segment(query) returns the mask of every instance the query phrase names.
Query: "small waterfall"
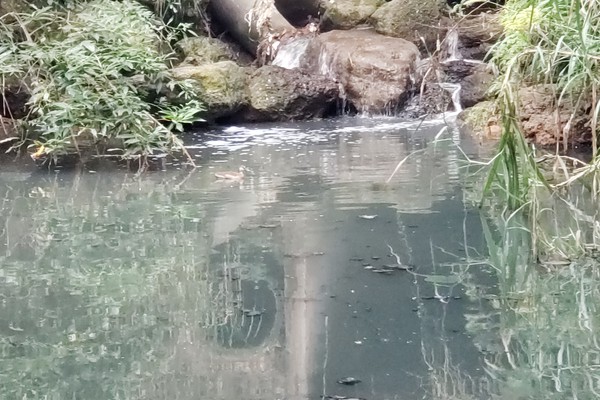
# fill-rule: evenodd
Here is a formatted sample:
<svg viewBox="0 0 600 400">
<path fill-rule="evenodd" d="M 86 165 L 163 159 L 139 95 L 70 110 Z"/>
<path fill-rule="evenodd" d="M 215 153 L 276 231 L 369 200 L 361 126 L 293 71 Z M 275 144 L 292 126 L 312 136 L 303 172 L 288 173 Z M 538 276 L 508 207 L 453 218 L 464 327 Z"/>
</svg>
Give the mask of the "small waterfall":
<svg viewBox="0 0 600 400">
<path fill-rule="evenodd" d="M 463 58 L 459 49 L 460 41 L 458 29 L 456 27 L 452 27 L 448 32 L 443 42 L 442 53 L 442 63 L 444 64 L 448 63 L 453 64 L 456 62 L 462 62 Z M 444 82 L 439 84 L 440 87 L 450 93 L 454 111 L 457 115 L 462 110 L 462 107 L 460 99 L 461 85 L 457 83 Z"/>
<path fill-rule="evenodd" d="M 444 44 L 443 48 L 445 56 L 444 61 L 450 61 L 461 60 L 462 56 L 459 49 L 459 45 L 460 43 L 458 30 L 454 27 L 448 31 L 443 43 Z"/>
<path fill-rule="evenodd" d="M 461 85 L 454 83 L 439 83 L 441 88 L 447 91 L 451 94 L 451 98 L 454 110 L 457 113 L 463 110 L 462 109 L 460 98 Z"/>
<path fill-rule="evenodd" d="M 305 36 L 301 36 L 285 43 L 281 43 L 277 51 L 275 58 L 271 64 L 274 65 L 289 69 L 299 68 L 301 60 L 305 53 L 309 43 L 312 39 L 312 37 Z"/>
</svg>

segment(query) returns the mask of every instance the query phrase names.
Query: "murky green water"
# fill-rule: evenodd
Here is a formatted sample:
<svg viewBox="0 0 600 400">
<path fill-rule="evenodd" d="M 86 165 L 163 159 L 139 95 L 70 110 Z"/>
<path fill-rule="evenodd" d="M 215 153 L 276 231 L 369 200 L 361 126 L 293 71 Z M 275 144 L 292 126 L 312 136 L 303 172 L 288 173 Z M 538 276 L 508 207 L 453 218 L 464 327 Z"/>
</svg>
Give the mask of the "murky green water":
<svg viewBox="0 0 600 400">
<path fill-rule="evenodd" d="M 296 125 L 229 128 L 224 134 L 191 141 L 199 168 L 192 171 L 175 166 L 137 178 L 120 169 L 25 173 L 8 163 L 0 174 L 0 398 L 5 399 L 128 399 L 301 400 L 335 396 L 368 399 L 443 399 L 594 398 L 592 389 L 598 387 L 596 369 L 600 362 L 593 327 L 599 274 L 584 268 L 580 279 L 560 280 L 544 271 L 513 272 L 486 263 L 488 248 L 501 263 L 508 247 L 528 246 L 527 237 L 509 237 L 493 231 L 486 242 L 479 214 L 465 198 L 462 156 L 455 144 L 470 145 L 450 131 L 441 142 L 431 143 L 442 127 L 438 124 L 412 125 L 390 120 L 349 119 Z M 214 172 L 245 165 L 253 171 L 243 182 L 215 181 Z M 384 184 L 399 161 L 411 153 L 389 184 Z M 342 385 L 336 381 L 350 376 L 360 380 L 357 385 Z M 581 298 L 588 299 L 587 320 L 581 318 Z"/>
</svg>

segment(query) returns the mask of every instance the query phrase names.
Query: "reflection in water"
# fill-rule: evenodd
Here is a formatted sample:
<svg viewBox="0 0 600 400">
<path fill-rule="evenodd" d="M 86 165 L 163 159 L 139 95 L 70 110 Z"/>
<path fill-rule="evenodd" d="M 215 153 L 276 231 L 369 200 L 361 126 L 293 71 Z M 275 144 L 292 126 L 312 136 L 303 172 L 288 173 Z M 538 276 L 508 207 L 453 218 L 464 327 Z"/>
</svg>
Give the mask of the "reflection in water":
<svg viewBox="0 0 600 400">
<path fill-rule="evenodd" d="M 583 258 L 568 262 L 558 261 L 534 262 L 531 258 L 532 239 L 527 217 L 518 212 L 506 219 L 498 218 L 493 221 L 485 221 L 484 225 L 491 263 L 497 268 L 498 286 L 496 291 L 483 290 L 480 296 L 489 304 L 487 312 L 468 315 L 468 330 L 474 334 L 474 343 L 485 356 L 485 371 L 497 382 L 492 398 L 531 399 L 597 399 L 600 395 L 600 384 L 598 380 L 600 354 L 596 335 L 598 302 L 600 298 L 600 276 L 595 259 Z M 586 223 L 591 222 L 587 216 L 574 209 L 571 216 L 562 215 L 548 227 L 549 220 L 537 221 L 545 226 L 539 231 L 548 234 L 555 230 L 555 239 L 569 229 L 569 222 L 576 222 L 580 217 L 579 228 L 584 230 Z M 561 205 L 555 204 L 557 211 Z"/>
<path fill-rule="evenodd" d="M 18 173 L 5 168 L 0 177 L 0 392 L 2 399 L 277 399 L 300 400 L 334 396 L 380 399 L 558 398 L 558 390 L 578 392 L 578 398 L 588 398 L 583 376 L 594 380 L 593 320 L 596 273 L 582 269 L 566 282 L 551 274 L 528 270 L 529 260 L 509 263 L 519 245 L 527 245 L 527 238 L 508 238 L 487 256 L 483 247 L 502 236 L 495 229 L 484 238 L 479 214 L 463 200 L 459 139 L 453 131 L 434 142 L 442 126 L 428 123 L 420 127 L 386 118 L 376 120 L 355 118 L 287 125 L 230 128 L 223 134 L 190 141 L 200 169 L 150 173 L 138 179 L 120 170 Z M 243 164 L 253 171 L 243 182 L 215 182 L 214 172 L 234 169 Z M 412 153 L 389 184 L 384 184 L 400 160 Z M 347 376 L 362 380 L 351 387 L 336 382 Z M 548 336 L 541 331 L 552 326 Z"/>
</svg>

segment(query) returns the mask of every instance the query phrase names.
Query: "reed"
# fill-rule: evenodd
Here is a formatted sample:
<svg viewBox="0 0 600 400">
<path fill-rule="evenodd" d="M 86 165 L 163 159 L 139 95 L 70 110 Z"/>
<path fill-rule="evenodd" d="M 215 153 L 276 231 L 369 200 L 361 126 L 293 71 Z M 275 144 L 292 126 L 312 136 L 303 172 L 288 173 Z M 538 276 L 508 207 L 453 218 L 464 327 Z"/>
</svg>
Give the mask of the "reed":
<svg viewBox="0 0 600 400">
<path fill-rule="evenodd" d="M 512 0 L 507 2 L 501 14 L 505 32 L 502 40 L 493 50 L 492 62 L 500 69 L 501 75 L 495 88 L 498 98 L 503 133 L 495 160 L 492 166 L 486 186 L 486 193 L 491 193 L 495 183 L 501 190 L 494 194 L 501 193 L 512 210 L 527 202 L 529 189 L 533 185 L 540 184 L 552 190 L 584 179 L 588 181 L 593 194 L 597 195 L 599 187 L 598 176 L 599 165 L 596 136 L 600 109 L 598 94 L 600 79 L 600 57 L 596 54 L 600 46 L 600 3 L 575 0 L 536 1 Z M 560 145 L 556 147 L 555 169 L 561 172 L 558 183 L 551 186 L 544 177 L 535 159 L 535 150 L 524 141 L 518 121 L 519 103 L 518 88 L 536 84 L 552 84 L 556 91 L 556 107 L 567 106 L 573 109 L 571 117 L 565 126 L 558 126 L 562 134 Z M 572 123 L 576 113 L 583 108 L 589 113 L 592 142 L 593 160 L 590 164 L 574 169 L 564 168 L 568 164 L 559 152 L 567 149 L 573 128 Z"/>
</svg>

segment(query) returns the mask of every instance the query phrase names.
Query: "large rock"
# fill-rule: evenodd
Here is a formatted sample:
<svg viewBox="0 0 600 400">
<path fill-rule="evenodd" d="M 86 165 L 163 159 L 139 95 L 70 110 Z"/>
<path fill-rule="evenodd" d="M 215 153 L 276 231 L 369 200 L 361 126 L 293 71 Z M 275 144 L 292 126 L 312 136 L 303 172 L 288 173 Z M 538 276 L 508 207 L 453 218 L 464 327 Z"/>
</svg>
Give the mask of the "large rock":
<svg viewBox="0 0 600 400">
<path fill-rule="evenodd" d="M 518 93 L 519 99 L 519 106 L 518 111 L 520 124 L 525 137 L 531 141 L 541 146 L 555 145 L 559 140 L 562 144 L 565 134 L 568 144 L 590 144 L 592 137 L 589 104 L 581 104 L 578 109 L 574 109 L 576 102 L 568 97 L 564 98 L 557 108 L 557 95 L 553 86 L 548 84 L 527 87 L 521 88 Z M 576 114 L 571 121 L 573 113 Z"/>
<path fill-rule="evenodd" d="M 324 116 L 332 111 L 336 105 L 339 95 L 338 85 L 330 79 L 323 76 L 309 74 L 296 69 L 287 69 L 275 66 L 262 66 L 251 75 L 249 84 L 250 100 L 250 106 L 243 118 L 250 121 L 273 121 L 305 119 Z"/>
<path fill-rule="evenodd" d="M 378 34 L 372 30 L 353 30 L 351 31 L 332 31 L 319 35 L 309 44 L 301 67 L 310 72 L 325 75 L 340 83 L 343 87 L 345 99 L 360 112 L 375 113 L 396 113 L 408 98 L 412 88 L 420 81 L 415 71 L 420 53 L 415 45 L 403 39 L 386 37 Z"/>
<path fill-rule="evenodd" d="M 439 63 L 441 73 L 440 79 L 445 82 L 461 84 L 460 101 L 463 108 L 473 107 L 472 106 L 487 99 L 487 92 L 495 77 L 490 67 L 485 63 L 473 60 L 469 61 L 465 60 L 453 60 Z"/>
<path fill-rule="evenodd" d="M 206 111 L 209 118 L 217 118 L 232 115 L 248 104 L 247 83 L 247 76 L 246 69 L 237 65 L 232 61 L 220 61 L 220 62 L 195 66 L 182 66 L 172 69 L 172 73 L 175 79 L 180 80 L 190 79 L 193 82 L 198 98 L 206 107 Z"/>
<path fill-rule="evenodd" d="M 222 61 L 235 60 L 235 53 L 223 42 L 215 38 L 203 37 L 188 37 L 176 43 L 175 47 L 181 53 L 183 60 L 182 64 L 197 65 Z"/>
<path fill-rule="evenodd" d="M 419 92 L 409 99 L 405 107 L 399 114 L 401 117 L 414 119 L 443 113 L 447 111 L 453 111 L 452 96 L 450 91 L 442 87 L 439 83 L 431 81 L 426 83 Z"/>
<path fill-rule="evenodd" d="M 496 103 L 493 101 L 484 101 L 460 112 L 457 118 L 457 122 L 462 131 L 477 137 L 483 141 L 500 139 L 501 133 L 501 129 L 498 123 L 498 112 Z"/>
<path fill-rule="evenodd" d="M 489 158 L 490 154 L 495 154 L 497 150 L 497 144 L 502 135 L 502 130 L 498 122 L 499 118 L 496 104 L 492 101 L 484 101 L 470 108 L 463 110 L 457 117 L 456 123 L 459 127 L 462 139 L 464 138 L 470 153 L 483 158 Z"/>
<path fill-rule="evenodd" d="M 466 16 L 460 19 L 457 23 L 456 29 L 458 30 L 459 44 L 459 51 L 462 58 L 471 59 L 483 60 L 495 43 L 500 39 L 503 29 L 499 19 L 499 13 L 483 13 L 478 15 Z"/>
<path fill-rule="evenodd" d="M 464 108 L 471 107 L 487 99 L 488 90 L 494 79 L 494 75 L 486 64 L 477 64 L 471 74 L 467 76 L 462 80 L 460 98 L 462 107 Z"/>
<path fill-rule="evenodd" d="M 454 83 L 459 83 L 463 81 L 466 77 L 474 73 L 479 64 L 473 62 L 469 62 L 465 60 L 457 59 L 459 60 L 447 60 L 440 63 L 439 64 L 440 79 L 445 82 Z M 439 66 L 437 65 L 432 65 L 430 64 L 434 68 Z"/>
<path fill-rule="evenodd" d="M 326 30 L 339 29 L 350 29 L 362 24 L 367 23 L 372 14 L 386 1 L 384 0 L 321 0 L 320 4 L 322 17 L 321 18 L 322 28 Z"/>
<path fill-rule="evenodd" d="M 378 33 L 388 36 L 403 38 L 411 41 L 419 46 L 423 45 L 423 38 L 429 51 L 434 50 L 439 31 L 436 27 L 440 19 L 440 4 L 438 0 L 392 0 L 379 7 L 377 11 L 371 15 L 372 24 Z"/>
</svg>

